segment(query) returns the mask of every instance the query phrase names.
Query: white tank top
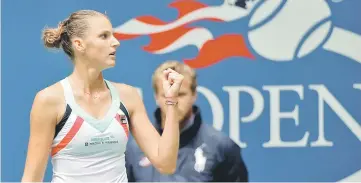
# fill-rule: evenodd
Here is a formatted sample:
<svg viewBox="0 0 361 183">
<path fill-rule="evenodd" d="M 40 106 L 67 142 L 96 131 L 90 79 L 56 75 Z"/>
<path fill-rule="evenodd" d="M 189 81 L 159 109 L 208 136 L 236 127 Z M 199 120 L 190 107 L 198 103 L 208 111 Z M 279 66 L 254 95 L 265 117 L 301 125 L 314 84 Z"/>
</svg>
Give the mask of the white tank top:
<svg viewBox="0 0 361 183">
<path fill-rule="evenodd" d="M 109 81 L 105 81 L 111 93 L 112 101 L 111 107 L 103 119 L 95 119 L 86 112 L 75 102 L 72 90 L 67 78 L 61 81 L 64 90 L 67 107 L 65 114 L 62 120 L 57 126 L 56 135 L 53 141 L 51 153 L 52 157 L 53 173 L 52 182 L 128 182 L 125 165 L 125 152 L 128 139 L 129 125 L 129 121 L 126 109 L 120 100 L 116 89 Z"/>
</svg>

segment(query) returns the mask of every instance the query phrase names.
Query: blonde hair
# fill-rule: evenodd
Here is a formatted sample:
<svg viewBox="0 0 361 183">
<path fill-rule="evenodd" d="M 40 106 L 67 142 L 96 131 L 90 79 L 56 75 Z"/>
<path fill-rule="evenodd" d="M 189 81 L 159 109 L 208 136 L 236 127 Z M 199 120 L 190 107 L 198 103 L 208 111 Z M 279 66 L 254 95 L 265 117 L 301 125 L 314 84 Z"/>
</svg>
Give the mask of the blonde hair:
<svg viewBox="0 0 361 183">
<path fill-rule="evenodd" d="M 99 12 L 92 10 L 80 10 L 73 13 L 67 18 L 59 23 L 57 28 L 45 28 L 42 33 L 42 39 L 46 48 L 62 48 L 67 55 L 71 58 L 73 58 L 74 54 L 72 45 L 71 40 L 74 36 L 79 37 L 84 37 L 86 31 L 89 27 L 87 20 L 90 17 L 102 15 L 106 17 L 105 15 Z"/>
<path fill-rule="evenodd" d="M 158 91 L 157 85 L 157 81 L 161 76 L 162 78 L 162 74 L 165 69 L 170 68 L 177 72 L 185 77 L 187 77 L 187 76 L 191 78 L 191 90 L 193 93 L 196 92 L 197 82 L 197 76 L 195 70 L 188 66 L 188 65 L 181 63 L 177 61 L 166 61 L 157 67 L 152 76 L 152 85 L 155 92 L 156 94 Z"/>
</svg>

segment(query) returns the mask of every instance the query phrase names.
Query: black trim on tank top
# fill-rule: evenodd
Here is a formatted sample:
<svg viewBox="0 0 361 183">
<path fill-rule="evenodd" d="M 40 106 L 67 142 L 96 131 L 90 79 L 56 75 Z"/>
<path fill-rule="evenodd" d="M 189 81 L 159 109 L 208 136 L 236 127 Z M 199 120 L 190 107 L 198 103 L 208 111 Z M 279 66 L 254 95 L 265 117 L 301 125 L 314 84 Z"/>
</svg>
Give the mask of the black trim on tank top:
<svg viewBox="0 0 361 183">
<path fill-rule="evenodd" d="M 127 110 L 122 102 L 120 102 L 120 107 L 119 108 L 123 111 L 127 118 L 129 124 L 129 126 L 131 122 L 129 114 Z"/>
<path fill-rule="evenodd" d="M 72 112 L 72 109 L 71 108 L 67 103 L 66 110 L 62 119 L 61 120 L 56 126 L 54 137 L 55 138 L 64 126 L 69 117 Z"/>
</svg>

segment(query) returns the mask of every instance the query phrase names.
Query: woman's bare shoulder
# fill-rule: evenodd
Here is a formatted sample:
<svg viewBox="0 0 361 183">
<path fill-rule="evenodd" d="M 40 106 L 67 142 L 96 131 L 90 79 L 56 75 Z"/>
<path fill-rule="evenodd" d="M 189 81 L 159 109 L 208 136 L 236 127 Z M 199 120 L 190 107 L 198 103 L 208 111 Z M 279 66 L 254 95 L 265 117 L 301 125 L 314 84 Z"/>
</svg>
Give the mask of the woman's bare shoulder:
<svg viewBox="0 0 361 183">
<path fill-rule="evenodd" d="M 112 82 L 119 92 L 121 92 L 121 94 L 129 95 L 130 94 L 131 96 L 132 92 L 136 91 L 136 88 L 130 85 L 123 83 Z"/>
<path fill-rule="evenodd" d="M 60 83 L 60 81 L 42 89 L 36 93 L 33 103 L 32 110 L 32 114 L 38 115 L 36 114 L 39 112 L 43 115 L 47 114 L 56 117 L 56 121 L 60 121 L 59 120 L 64 112 L 66 107 L 63 88 Z"/>
<path fill-rule="evenodd" d="M 112 82 L 112 83 L 116 88 L 118 92 L 120 98 L 124 103 L 128 109 L 132 110 L 135 106 L 133 105 L 137 103 L 136 101 L 139 101 L 140 97 L 139 90 L 136 88 L 132 86 L 127 84 L 121 83 Z"/>
<path fill-rule="evenodd" d="M 57 82 L 53 84 L 38 91 L 35 97 L 35 100 L 51 105 L 64 103 L 64 92 L 60 82 Z"/>
</svg>

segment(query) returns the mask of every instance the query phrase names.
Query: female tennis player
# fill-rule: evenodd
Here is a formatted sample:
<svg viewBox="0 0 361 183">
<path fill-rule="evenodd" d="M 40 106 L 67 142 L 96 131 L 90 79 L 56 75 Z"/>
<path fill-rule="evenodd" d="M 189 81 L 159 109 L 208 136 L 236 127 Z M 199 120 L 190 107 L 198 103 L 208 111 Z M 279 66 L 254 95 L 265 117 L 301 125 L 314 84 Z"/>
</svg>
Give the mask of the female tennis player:
<svg viewBox="0 0 361 183">
<path fill-rule="evenodd" d="M 128 182 L 125 167 L 125 158 L 126 144 L 130 132 L 153 165 L 162 173 L 169 174 L 175 172 L 179 143 L 179 129 L 176 110 L 178 93 L 181 84 L 183 80 L 183 76 L 171 69 L 166 69 L 163 73 L 163 86 L 165 93 L 167 107 L 166 124 L 162 136 L 155 130 L 146 113 L 145 107 L 140 96 L 134 87 L 124 84 L 111 82 L 103 78 L 102 71 L 115 66 L 116 48 L 120 45 L 113 35 L 113 27 L 107 16 L 99 12 L 91 10 L 81 10 L 71 14 L 70 17 L 61 22 L 57 28 L 46 28 L 43 33 L 43 40 L 46 47 L 51 48 L 62 48 L 71 59 L 74 65 L 74 70 L 69 76 L 38 92 L 35 97 L 31 111 L 30 120 L 30 133 L 27 156 L 22 181 L 26 182 L 42 182 L 44 176 L 48 159 L 50 152 L 53 169 L 52 182 Z M 133 77 L 137 77 L 136 67 Z"/>
</svg>

